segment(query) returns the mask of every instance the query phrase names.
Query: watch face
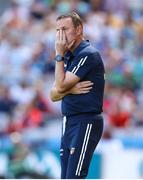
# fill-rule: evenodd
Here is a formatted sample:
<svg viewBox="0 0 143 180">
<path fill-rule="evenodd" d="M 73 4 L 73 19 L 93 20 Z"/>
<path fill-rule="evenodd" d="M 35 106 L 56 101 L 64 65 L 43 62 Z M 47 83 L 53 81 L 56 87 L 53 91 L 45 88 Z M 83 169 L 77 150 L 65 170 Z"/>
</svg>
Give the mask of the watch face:
<svg viewBox="0 0 143 180">
<path fill-rule="evenodd" d="M 57 55 L 55 59 L 57 60 L 55 61 L 62 61 L 63 59 L 64 58 L 60 55 Z"/>
</svg>

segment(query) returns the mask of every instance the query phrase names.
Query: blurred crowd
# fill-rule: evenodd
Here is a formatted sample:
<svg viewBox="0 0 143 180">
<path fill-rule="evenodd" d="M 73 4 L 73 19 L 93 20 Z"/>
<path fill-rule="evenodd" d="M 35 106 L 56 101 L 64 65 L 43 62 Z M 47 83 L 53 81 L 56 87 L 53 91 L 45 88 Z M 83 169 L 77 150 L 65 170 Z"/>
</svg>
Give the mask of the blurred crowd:
<svg viewBox="0 0 143 180">
<path fill-rule="evenodd" d="M 49 91 L 54 79 L 54 63 L 53 59 L 55 54 L 54 50 L 55 34 L 55 20 L 58 15 L 73 10 L 79 13 L 83 19 L 85 38 L 90 40 L 93 45 L 99 50 L 103 58 L 106 70 L 106 82 L 104 104 L 104 110 L 105 126 L 107 129 L 114 128 L 137 127 L 143 125 L 143 113 L 142 109 L 143 103 L 143 17 L 143 7 L 142 0 L 67 0 L 10 0 L 6 9 L 5 7 L 0 16 L 0 143 L 0 149 L 4 149 L 2 144 L 3 138 L 12 144 L 9 149 L 14 149 L 13 146 L 19 145 L 25 152 L 17 155 L 9 153 L 7 158 L 11 159 L 10 163 L 17 158 L 25 156 L 28 158 L 29 151 L 29 146 L 33 150 L 29 153 L 37 153 L 40 161 L 41 158 L 41 167 L 39 164 L 39 174 L 42 173 L 46 176 L 48 171 L 42 172 L 42 168 L 46 162 L 42 162 L 42 158 L 39 154 L 41 145 L 33 146 L 38 148 L 32 148 L 22 141 L 19 137 L 21 133 L 26 132 L 27 129 L 39 129 L 42 131 L 47 126 L 49 121 L 55 117 L 60 119 L 60 102 L 56 103 L 51 102 L 49 96 Z M 49 172 L 49 177 L 54 178 L 59 178 L 59 172 L 51 174 Z M 13 142 L 13 132 L 18 142 Z M 49 155 L 52 159 L 54 155 L 49 151 Z M 30 158 L 36 158 L 32 154 Z M 57 163 L 56 158 L 54 162 L 53 164 Z M 0 1 L 0 6 L 2 9 L 2 4 Z M 53 168 L 50 172 L 54 172 L 54 168 Z M 43 156 L 46 158 L 46 152 Z M 0 172 L 3 171 L 0 166 Z M 33 162 L 38 162 L 38 159 Z M 8 175 L 12 178 L 11 174 Z M 34 149 L 38 149 L 36 152 Z"/>
</svg>

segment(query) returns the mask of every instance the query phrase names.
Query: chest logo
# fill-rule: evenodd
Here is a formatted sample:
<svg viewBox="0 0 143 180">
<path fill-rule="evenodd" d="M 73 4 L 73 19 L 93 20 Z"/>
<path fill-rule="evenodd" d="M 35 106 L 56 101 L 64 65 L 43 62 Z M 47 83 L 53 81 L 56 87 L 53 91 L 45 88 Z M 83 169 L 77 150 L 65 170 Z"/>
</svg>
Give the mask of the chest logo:
<svg viewBox="0 0 143 180">
<path fill-rule="evenodd" d="M 71 155 L 74 154 L 75 150 L 75 148 L 71 148 L 70 153 Z"/>
</svg>

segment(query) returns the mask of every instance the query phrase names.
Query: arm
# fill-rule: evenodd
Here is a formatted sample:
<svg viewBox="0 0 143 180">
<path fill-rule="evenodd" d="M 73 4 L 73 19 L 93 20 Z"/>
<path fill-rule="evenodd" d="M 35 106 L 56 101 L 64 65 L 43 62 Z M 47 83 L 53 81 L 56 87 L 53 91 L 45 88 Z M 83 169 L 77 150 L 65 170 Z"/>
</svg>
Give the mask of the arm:
<svg viewBox="0 0 143 180">
<path fill-rule="evenodd" d="M 64 93 L 69 90 L 76 84 L 77 84 L 78 81 L 79 83 L 80 78 L 74 74 L 70 72 L 65 72 L 64 69 L 64 62 L 62 61 L 60 62 L 56 62 L 55 73 L 55 80 L 56 88 L 59 94 L 60 93 Z M 72 46 L 75 41 L 74 39 L 70 44 L 67 45 L 66 37 L 64 31 L 62 30 L 58 30 L 60 31 L 57 31 L 56 43 L 55 44 L 56 55 L 61 54 L 59 55 L 64 56 L 64 54 L 70 46 Z"/>
<path fill-rule="evenodd" d="M 57 91 L 60 93 L 66 93 L 66 91 L 68 91 L 80 81 L 80 78 L 74 74 L 68 71 L 65 74 L 64 69 L 64 63 L 63 61 L 61 62 L 56 62 L 55 75 L 55 80 Z"/>
<path fill-rule="evenodd" d="M 61 100 L 62 98 L 68 94 L 84 94 L 89 92 L 92 88 L 93 83 L 90 81 L 85 81 L 77 83 L 77 84 L 72 88 L 68 91 L 67 91 L 64 93 L 59 93 L 56 88 L 55 83 L 53 86 L 50 93 L 50 97 L 53 102 Z"/>
<path fill-rule="evenodd" d="M 64 96 L 68 94 L 68 92 L 63 93 L 59 93 L 57 90 L 56 86 L 54 85 L 51 90 L 50 93 L 50 97 L 53 102 L 55 102 L 61 100 Z"/>
</svg>

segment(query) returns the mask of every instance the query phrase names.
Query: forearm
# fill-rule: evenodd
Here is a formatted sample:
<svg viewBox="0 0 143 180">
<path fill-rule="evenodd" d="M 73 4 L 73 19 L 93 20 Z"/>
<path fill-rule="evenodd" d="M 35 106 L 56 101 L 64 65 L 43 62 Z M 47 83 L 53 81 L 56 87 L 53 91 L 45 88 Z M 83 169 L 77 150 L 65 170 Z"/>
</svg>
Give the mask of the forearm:
<svg viewBox="0 0 143 180">
<path fill-rule="evenodd" d="M 61 90 L 64 88 L 65 72 L 64 69 L 64 61 L 60 61 L 62 62 L 56 62 L 55 75 L 55 82 L 58 92 L 63 93 Z"/>
<path fill-rule="evenodd" d="M 58 93 L 67 93 L 65 92 L 69 91 L 79 82 L 80 78 L 72 73 L 68 71 L 65 74 L 64 67 L 64 63 L 63 61 L 61 62 L 56 62 L 55 75 L 55 82 Z"/>
<path fill-rule="evenodd" d="M 51 89 L 50 96 L 50 97 L 53 102 L 60 101 L 63 97 L 69 93 L 71 92 L 68 91 L 64 93 L 59 93 L 56 88 L 55 86 Z"/>
<path fill-rule="evenodd" d="M 84 94 L 89 92 L 92 88 L 93 83 L 90 81 L 85 81 L 77 83 L 74 87 L 71 88 L 67 91 L 63 93 L 59 93 L 56 87 L 56 86 L 55 82 L 51 90 L 50 95 L 52 101 L 58 101 L 60 100 L 65 96 L 69 94 L 75 94 L 73 95 L 80 94 Z"/>
</svg>

